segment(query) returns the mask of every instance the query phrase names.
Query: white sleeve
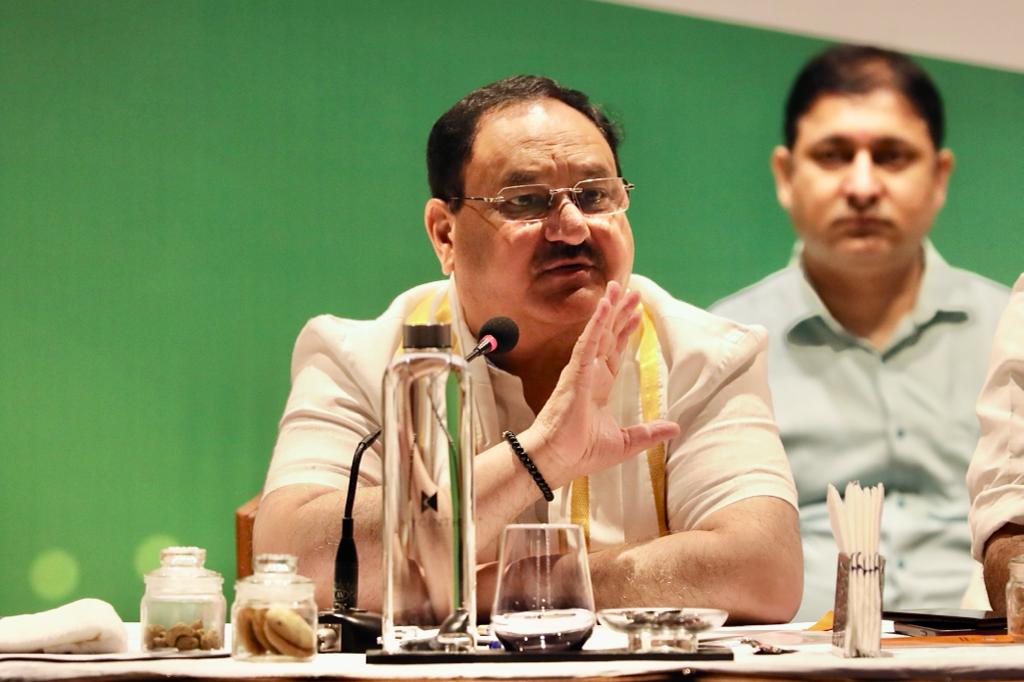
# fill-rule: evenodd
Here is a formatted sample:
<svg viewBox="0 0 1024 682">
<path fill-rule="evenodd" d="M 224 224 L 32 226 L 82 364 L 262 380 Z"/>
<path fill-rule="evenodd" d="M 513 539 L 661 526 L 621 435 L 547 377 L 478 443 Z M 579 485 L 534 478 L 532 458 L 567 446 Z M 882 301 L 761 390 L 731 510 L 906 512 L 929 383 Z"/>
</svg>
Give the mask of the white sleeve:
<svg viewBox="0 0 1024 682">
<path fill-rule="evenodd" d="M 292 359 L 292 387 L 279 428 L 279 432 L 263 493 L 291 484 L 312 483 L 344 489 L 347 485 L 353 451 L 361 439 L 381 426 L 381 378 L 395 346 L 399 324 L 384 324 L 380 321 L 351 321 L 324 315 L 308 321 L 297 339 Z M 359 473 L 360 482 L 369 485 L 379 485 L 381 481 L 380 441 L 364 454 Z"/>
<path fill-rule="evenodd" d="M 980 438 L 967 473 L 967 484 L 972 504 L 969 516 L 969 523 L 972 535 L 972 555 L 979 561 L 988 538 L 1007 523 L 1024 524 L 1024 274 L 1016 283 L 1008 306 L 997 328 L 987 377 L 977 404 L 977 412 L 980 424 Z"/>
<path fill-rule="evenodd" d="M 668 516 L 670 530 L 691 529 L 709 514 L 741 500 L 757 496 L 778 497 L 797 507 L 797 496 L 790 469 L 773 416 L 765 366 L 766 331 L 759 327 L 744 327 L 731 322 L 718 337 L 718 348 L 714 351 L 692 353 L 675 363 L 669 375 L 669 394 L 668 417 L 682 426 L 681 436 L 670 442 L 667 462 Z"/>
</svg>

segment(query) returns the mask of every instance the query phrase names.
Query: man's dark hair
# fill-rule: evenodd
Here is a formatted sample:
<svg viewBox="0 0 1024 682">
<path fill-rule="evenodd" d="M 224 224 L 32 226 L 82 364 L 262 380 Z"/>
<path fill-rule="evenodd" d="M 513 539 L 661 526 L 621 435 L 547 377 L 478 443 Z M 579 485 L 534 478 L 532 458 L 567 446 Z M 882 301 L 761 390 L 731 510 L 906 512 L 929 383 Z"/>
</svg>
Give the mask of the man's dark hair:
<svg viewBox="0 0 1024 682">
<path fill-rule="evenodd" d="M 936 149 L 941 149 L 944 136 L 944 115 L 942 99 L 935 85 L 927 73 L 915 62 L 903 54 L 870 46 L 848 45 L 836 45 L 825 50 L 810 60 L 799 73 L 790 91 L 785 108 L 784 135 L 786 147 L 792 148 L 795 141 L 799 119 L 810 110 L 819 96 L 829 94 L 851 95 L 868 93 L 878 89 L 891 89 L 903 95 L 926 123 L 932 141 Z"/>
<path fill-rule="evenodd" d="M 477 89 L 462 98 L 436 121 L 430 132 L 427 147 L 428 179 L 432 196 L 449 202 L 456 210 L 459 203 L 451 200 L 464 194 L 463 170 L 469 159 L 480 119 L 487 113 L 520 103 L 542 99 L 552 99 L 562 102 L 583 114 L 598 128 L 609 145 L 615 159 L 617 173 L 621 175 L 617 152 L 620 133 L 617 127 L 599 107 L 591 102 L 585 93 L 562 86 L 550 78 L 532 75 L 518 75 L 508 77 Z"/>
</svg>

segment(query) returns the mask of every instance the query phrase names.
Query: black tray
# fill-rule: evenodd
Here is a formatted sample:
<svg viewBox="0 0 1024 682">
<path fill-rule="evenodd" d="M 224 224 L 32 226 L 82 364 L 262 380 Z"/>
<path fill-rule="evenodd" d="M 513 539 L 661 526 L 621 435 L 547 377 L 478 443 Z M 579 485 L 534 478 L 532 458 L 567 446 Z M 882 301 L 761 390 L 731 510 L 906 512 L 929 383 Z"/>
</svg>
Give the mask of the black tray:
<svg viewBox="0 0 1024 682">
<path fill-rule="evenodd" d="M 366 651 L 366 663 L 371 664 L 434 664 L 463 663 L 511 663 L 534 662 L 644 660 L 663 661 L 720 660 L 733 660 L 733 653 L 729 648 L 715 645 L 702 645 L 696 653 L 668 652 L 652 652 L 634 653 L 624 649 L 606 650 L 511 652 L 499 649 L 481 649 L 474 653 L 454 653 L 435 651 L 414 651 L 394 653 L 386 653 L 378 649 Z"/>
</svg>

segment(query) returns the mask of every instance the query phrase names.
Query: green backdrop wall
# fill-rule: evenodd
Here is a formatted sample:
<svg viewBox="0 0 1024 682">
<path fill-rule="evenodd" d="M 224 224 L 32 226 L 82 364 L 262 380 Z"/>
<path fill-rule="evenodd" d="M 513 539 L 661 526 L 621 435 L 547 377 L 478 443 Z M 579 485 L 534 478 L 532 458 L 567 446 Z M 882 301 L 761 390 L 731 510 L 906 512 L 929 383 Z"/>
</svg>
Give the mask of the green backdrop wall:
<svg viewBox="0 0 1024 682">
<path fill-rule="evenodd" d="M 823 43 L 805 38 L 601 3 L 582 1 L 461 2 L 119 1 L 1 1 L 0 13 L 0 615 L 41 609 L 82 596 L 105 597 L 129 620 L 136 619 L 142 572 L 154 566 L 159 548 L 175 541 L 209 548 L 209 565 L 234 579 L 232 509 L 259 490 L 286 395 L 291 345 L 304 320 L 317 313 L 375 316 L 399 290 L 440 274 L 422 228 L 425 138 L 434 118 L 469 89 L 516 72 L 541 72 L 589 92 L 625 124 L 625 175 L 637 184 L 631 216 L 638 243 L 636 266 L 680 297 L 705 305 L 783 265 L 792 235 L 774 200 L 767 155 L 779 136 L 781 99 L 799 64 Z M 1020 270 L 1024 205 L 1024 75 L 925 59 L 947 98 L 951 144 L 959 157 L 949 202 L 933 234 L 948 259 L 1009 284 Z"/>
</svg>

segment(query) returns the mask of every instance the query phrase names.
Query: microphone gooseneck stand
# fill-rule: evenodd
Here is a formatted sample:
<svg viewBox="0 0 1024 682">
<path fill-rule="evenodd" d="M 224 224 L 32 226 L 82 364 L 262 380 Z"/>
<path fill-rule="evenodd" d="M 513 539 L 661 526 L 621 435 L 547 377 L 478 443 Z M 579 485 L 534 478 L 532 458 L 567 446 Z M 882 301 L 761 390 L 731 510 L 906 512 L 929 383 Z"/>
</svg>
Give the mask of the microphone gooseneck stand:
<svg viewBox="0 0 1024 682">
<path fill-rule="evenodd" d="M 354 451 L 342 524 L 342 531 L 334 562 L 333 610 L 319 612 L 320 631 L 318 635 L 318 648 L 321 653 L 361 653 L 376 646 L 381 630 L 381 616 L 356 607 L 358 591 L 358 554 L 354 536 L 353 509 L 359 468 L 363 453 L 381 436 L 382 430 L 378 429 L 362 439 Z"/>
</svg>

